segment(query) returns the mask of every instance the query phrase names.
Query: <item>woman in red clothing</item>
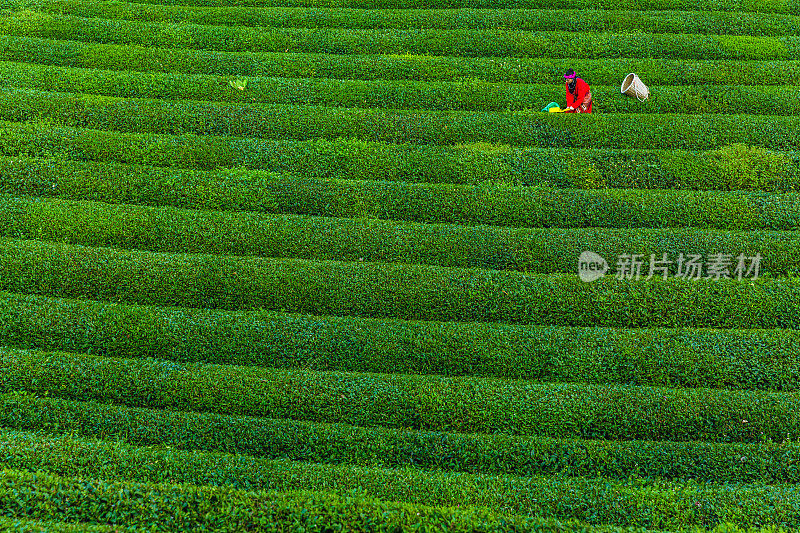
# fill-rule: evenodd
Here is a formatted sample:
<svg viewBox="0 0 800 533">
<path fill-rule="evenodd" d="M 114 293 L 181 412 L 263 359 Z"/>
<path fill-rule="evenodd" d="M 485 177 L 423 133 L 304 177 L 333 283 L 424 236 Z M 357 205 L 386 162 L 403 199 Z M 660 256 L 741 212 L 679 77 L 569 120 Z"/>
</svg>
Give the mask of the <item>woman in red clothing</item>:
<svg viewBox="0 0 800 533">
<path fill-rule="evenodd" d="M 592 113 L 592 98 L 589 85 L 585 81 L 578 77 L 573 69 L 569 69 L 564 76 L 565 80 L 566 92 L 567 112 L 588 113 Z"/>
</svg>

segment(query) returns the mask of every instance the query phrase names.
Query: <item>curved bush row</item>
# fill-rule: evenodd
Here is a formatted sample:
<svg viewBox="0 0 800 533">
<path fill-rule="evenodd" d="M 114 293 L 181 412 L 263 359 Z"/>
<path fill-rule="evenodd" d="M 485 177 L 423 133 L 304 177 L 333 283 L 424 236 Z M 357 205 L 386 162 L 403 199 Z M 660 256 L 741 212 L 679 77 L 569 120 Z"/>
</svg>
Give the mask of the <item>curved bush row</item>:
<svg viewBox="0 0 800 533">
<path fill-rule="evenodd" d="M 561 86 L 563 72 L 573 64 L 571 60 L 539 58 L 534 59 L 470 58 L 404 54 L 344 55 L 281 53 L 242 53 L 174 48 L 154 48 L 0 35 L 0 59 L 51 65 L 102 69 L 230 76 L 263 76 L 285 78 L 324 78 L 366 80 L 481 81 L 524 84 L 535 83 Z M 580 75 L 594 85 L 620 86 L 625 73 L 636 72 L 650 87 L 674 85 L 779 85 L 796 86 L 800 81 L 800 61 L 743 61 L 643 59 L 624 59 L 614 58 L 592 59 L 580 58 Z"/>
<path fill-rule="evenodd" d="M 608 114 L 578 115 L 545 113 L 534 111 L 504 113 L 488 112 L 387 110 L 283 105 L 264 105 L 190 101 L 167 101 L 147 99 L 129 99 L 5 88 L 0 105 L 0 120 L 19 121 L 47 119 L 57 121 L 59 125 L 127 132 L 239 136 L 265 138 L 305 140 L 315 138 L 334 139 L 345 137 L 367 141 L 440 145 L 462 143 L 503 143 L 518 146 L 554 147 L 565 148 L 714 149 L 727 144 L 740 143 L 772 149 L 787 150 L 800 148 L 800 116 L 714 115 Z"/>
<path fill-rule="evenodd" d="M 63 517 L 86 520 L 102 519 L 106 523 L 142 526 L 165 522 L 174 531 L 196 531 L 198 527 L 211 531 L 281 531 L 288 521 L 306 531 L 454 531 L 517 532 L 528 531 L 606 533 L 645 533 L 641 526 L 660 528 L 718 527 L 721 533 L 741 530 L 721 522 L 740 525 L 769 524 L 768 532 L 777 533 L 797 519 L 798 513 L 791 505 L 798 489 L 790 487 L 743 486 L 734 491 L 717 487 L 604 483 L 595 480 L 527 479 L 505 477 L 466 479 L 462 476 L 401 470 L 330 467 L 300 463 L 273 463 L 268 491 L 243 491 L 227 487 L 96 480 L 8 470 L 0 473 L 0 500 L 10 516 Z M 193 461 L 201 473 L 214 467 L 203 456 Z M 608 525 L 593 526 L 578 522 L 575 518 L 637 528 L 623 529 Z M 558 522 L 562 516 L 570 516 L 569 522 Z M 188 469 L 174 462 L 180 473 Z M 66 503 L 54 506 L 53 500 Z"/>
<path fill-rule="evenodd" d="M 157 4 L 121 3 L 111 5 L 97 1 L 78 2 L 74 0 L 42 0 L 34 2 L 23 2 L 28 9 L 55 14 L 66 14 L 75 16 L 144 22 L 183 23 L 245 27 L 316 28 L 417 29 L 501 29 L 533 31 L 622 32 L 644 28 L 653 33 L 710 34 L 769 36 L 799 35 L 800 31 L 800 17 L 775 13 L 660 10 L 650 11 L 623 9 L 583 9 L 579 10 L 551 9 L 540 10 L 506 9 L 472 10 L 421 9 L 415 10 L 379 9 L 319 8 L 191 7 Z"/>
<path fill-rule="evenodd" d="M 592 477 L 610 479 L 651 478 L 719 483 L 797 483 L 800 477 L 798 444 L 789 442 L 748 444 L 728 443 L 576 440 L 418 431 L 237 417 L 211 414 L 178 413 L 50 399 L 37 401 L 23 408 L 6 395 L 4 407 L 14 409 L 18 416 L 11 425 L 69 435 L 54 437 L 8 430 L 0 431 L 1 466 L 17 469 L 45 468 L 62 475 L 102 475 L 108 473 L 89 469 L 113 464 L 116 471 L 110 477 L 138 470 L 132 459 L 153 454 L 146 448 L 123 453 L 116 439 L 114 446 L 73 437 L 77 435 L 123 438 L 129 444 L 139 446 L 163 446 L 193 452 L 237 454 L 223 462 L 230 471 L 217 476 L 238 488 L 249 489 L 260 487 L 258 472 L 273 459 L 386 468 L 408 467 L 489 475 Z M 197 472 L 192 480 L 205 484 L 220 484 L 214 478 Z M 34 405 L 51 414 L 37 417 L 30 412 Z"/>
<path fill-rule="evenodd" d="M 496 270 L 460 269 L 390 263 L 350 263 L 124 251 L 30 241 L 2 239 L 0 243 L 0 290 L 63 297 L 72 297 L 137 304 L 237 310 L 265 309 L 308 314 L 420 320 L 496 322 L 567 326 L 770 328 L 797 328 L 800 324 L 800 282 L 796 278 L 751 280 L 754 275 L 743 272 L 743 279 L 715 280 L 660 279 L 620 280 L 609 277 L 587 284 L 575 275 L 545 275 Z"/>
<path fill-rule="evenodd" d="M 3 62 L 0 71 L 5 87 L 93 94 L 117 97 L 313 105 L 335 107 L 446 110 L 517 110 L 537 108 L 551 101 L 564 101 L 564 89 L 554 84 L 493 84 L 472 81 L 458 82 L 381 81 L 341 80 L 306 78 L 271 78 L 261 77 L 248 79 L 246 90 L 239 91 L 217 76 L 134 72 L 60 67 Z M 800 102 L 789 97 L 796 89 L 785 86 L 676 86 L 662 87 L 645 102 L 620 95 L 620 86 L 593 86 L 592 91 L 595 109 L 604 113 L 701 113 L 779 115 L 800 115 Z"/>
<path fill-rule="evenodd" d="M 515 8 L 578 9 L 597 8 L 597 3 L 588 0 L 468 0 L 399 0 L 139 0 L 142 4 L 221 7 L 293 7 L 387 9 L 433 8 L 494 8 L 498 9 Z M 781 13 L 792 13 L 800 15 L 800 3 L 796 0 L 701 0 L 697 1 L 679 0 L 642 0 L 634 4 L 643 10 L 662 10 L 693 9 L 705 11 L 723 11 Z M 631 3 L 627 0 L 610 0 L 603 3 L 603 9 L 630 9 Z"/>
<path fill-rule="evenodd" d="M 800 343 L 800 334 L 795 330 L 740 330 L 526 327 L 489 323 L 421 322 L 293 315 L 268 312 L 235 312 L 130 306 L 81 300 L 77 301 L 25 295 L 0 294 L 0 344 L 34 349 L 82 352 L 117 358 L 156 358 L 183 363 L 196 362 L 279 368 L 388 373 L 462 375 L 546 381 L 793 391 L 798 389 L 798 354 L 794 347 Z"/>
<path fill-rule="evenodd" d="M 97 201 L 113 204 L 125 204 L 264 213 L 277 213 L 356 218 L 364 217 L 426 223 L 481 224 L 510 227 L 577 228 L 631 228 L 690 227 L 731 230 L 800 230 L 800 197 L 797 193 L 785 194 L 738 191 L 622 190 L 583 190 L 543 187 L 525 187 L 486 183 L 480 185 L 426 184 L 393 181 L 328 179 L 314 176 L 236 169 L 208 171 L 46 159 L 0 157 L 0 194 Z"/>
<path fill-rule="evenodd" d="M 482 268 L 541 273 L 576 273 L 578 257 L 587 249 L 609 259 L 613 268 L 621 254 L 642 254 L 644 276 L 649 275 L 649 258 L 671 259 L 670 276 L 678 273 L 677 254 L 698 254 L 708 263 L 714 253 L 730 254 L 728 276 L 734 278 L 738 255 L 753 256 L 762 254 L 759 274 L 774 277 L 800 273 L 800 239 L 797 232 L 724 232 L 701 229 L 508 228 L 489 226 L 465 226 L 376 220 L 191 210 L 106 204 L 95 202 L 32 198 L 17 198 L 0 196 L 0 236 L 97 247 L 101 246 L 157 252 L 293 258 L 320 261 L 380 262 L 431 265 L 456 268 Z M 702 276 L 712 275 L 705 269 Z"/>
<path fill-rule="evenodd" d="M 601 188 L 795 191 L 800 188 L 800 155 L 796 152 L 776 152 L 754 148 L 742 154 L 727 147 L 710 151 L 516 148 L 504 145 L 475 144 L 448 146 L 379 143 L 348 139 L 295 141 L 215 136 L 140 134 L 81 129 L 42 124 L 1 122 L 0 151 L 0 190 L 14 194 L 50 195 L 76 186 L 84 195 L 101 194 L 95 199 L 109 201 L 118 187 L 120 173 L 129 175 L 141 190 L 125 192 L 131 203 L 146 203 L 143 198 L 163 198 L 163 194 L 154 189 L 164 180 L 191 195 L 197 174 L 188 169 L 217 169 L 221 167 L 245 167 L 212 175 L 224 181 L 242 181 L 236 177 L 240 171 L 247 180 L 258 179 L 243 169 L 265 169 L 299 174 L 309 180 L 345 179 L 482 185 L 501 184 L 590 189 Z M 197 192 L 215 197 L 209 207 L 226 205 L 227 200 L 204 177 Z M 782 218 L 793 211 L 783 204 L 776 210 L 771 202 L 761 202 L 758 207 L 763 216 Z M 173 167 L 168 170 L 149 167 L 135 169 L 115 162 Z M 741 220 L 752 221 L 752 211 Z M 24 156 L 48 157 L 38 161 Z M 109 162 L 98 166 L 88 161 Z M 55 185 L 47 194 L 41 189 Z M 172 192 L 168 204 L 176 201 Z M 793 221 L 782 223 L 792 228 Z M 90 192 L 102 188 L 104 193 Z"/>
<path fill-rule="evenodd" d="M 476 57 L 538 57 L 559 58 L 582 57 L 588 59 L 615 58 L 651 58 L 655 56 L 665 59 L 769 60 L 800 60 L 800 36 L 766 37 L 672 33 L 629 33 L 501 30 L 367 29 L 309 28 L 254 28 L 200 25 L 185 23 L 157 23 L 89 18 L 29 11 L 9 16 L 0 17 L 0 32 L 7 35 L 150 47 L 187 48 L 236 52 L 275 52 L 348 54 L 415 54 Z"/>
<path fill-rule="evenodd" d="M 51 474 L 6 470 L 0 473 L 0 500 L 7 515 L 17 518 L 34 518 L 40 520 L 58 520 L 69 519 L 94 524 L 99 521 L 115 528 L 152 528 L 155 524 L 167 526 L 169 531 L 206 531 L 221 532 L 244 531 L 283 531 L 288 523 L 304 531 L 323 531 L 340 530 L 369 531 L 393 528 L 397 530 L 444 529 L 455 531 L 574 531 L 572 527 L 594 533 L 595 528 L 572 522 L 573 526 L 551 520 L 549 524 L 544 520 L 498 514 L 492 511 L 470 507 L 435 508 L 411 504 L 377 500 L 359 491 L 347 491 L 339 485 L 342 495 L 331 492 L 245 492 L 222 486 L 203 486 L 184 484 L 158 484 L 59 477 Z M 622 531 L 615 528 L 601 527 L 597 531 L 610 532 Z"/>
<path fill-rule="evenodd" d="M 443 431 L 589 439 L 679 441 L 748 442 L 794 440 L 800 438 L 800 398 L 792 392 L 741 391 L 624 386 L 613 384 L 552 384 L 477 378 L 326 372 L 178 363 L 154 360 L 121 360 L 80 354 L 3 349 L 0 392 L 23 391 L 71 400 L 109 402 L 135 407 L 349 424 L 367 427 L 376 426 Z"/>
</svg>

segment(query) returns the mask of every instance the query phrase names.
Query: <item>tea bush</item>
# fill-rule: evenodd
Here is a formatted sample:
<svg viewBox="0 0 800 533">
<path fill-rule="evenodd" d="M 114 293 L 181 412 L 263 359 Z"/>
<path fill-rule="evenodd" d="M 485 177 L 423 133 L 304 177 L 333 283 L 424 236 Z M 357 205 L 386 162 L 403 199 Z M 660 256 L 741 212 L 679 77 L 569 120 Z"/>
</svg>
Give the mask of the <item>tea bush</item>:
<svg viewBox="0 0 800 533">
<path fill-rule="evenodd" d="M 0 35 L 0 56 L 3 60 L 61 66 L 119 70 L 230 76 L 264 76 L 286 78 L 330 78 L 350 80 L 389 80 L 448 81 L 481 80 L 490 82 L 560 84 L 564 60 L 543 58 L 519 58 L 509 59 L 397 54 L 344 55 L 230 52 L 173 48 L 148 47 L 55 40 L 24 36 Z M 635 72 L 649 84 L 664 86 L 678 85 L 795 86 L 800 82 L 800 61 L 678 60 L 647 58 L 583 59 L 580 73 L 594 85 L 621 85 L 620 72 Z"/>
<path fill-rule="evenodd" d="M 489 112 L 433 111 L 333 108 L 317 106 L 269 105 L 186 101 L 142 100 L 17 89 L 9 89 L 0 103 L 0 120 L 16 121 L 49 119 L 56 121 L 56 125 L 126 132 L 237 136 L 277 139 L 307 140 L 321 138 L 332 140 L 344 137 L 365 141 L 397 144 L 442 145 L 485 143 L 548 148 L 601 148 L 710 150 L 735 141 L 777 150 L 796 150 L 800 145 L 800 116 L 734 115 L 681 115 L 637 114 L 635 122 L 626 114 L 578 116 L 535 112 Z"/>
<path fill-rule="evenodd" d="M 136 407 L 326 422 L 339 422 L 366 427 L 388 427 L 471 433 L 497 433 L 583 439 L 740 442 L 796 440 L 800 438 L 798 400 L 796 392 L 738 391 L 573 383 L 554 384 L 467 377 L 412 376 L 268 369 L 136 360 L 112 360 L 95 356 L 13 350 L 5 353 L 0 391 L 24 390 L 72 400 L 110 402 Z"/>
<path fill-rule="evenodd" d="M 752 282 L 753 274 L 742 271 L 742 279 L 715 280 L 659 279 L 657 275 L 647 283 L 633 279 L 605 279 L 586 284 L 575 275 L 539 274 L 479 269 L 462 269 L 392 263 L 343 262 L 184 254 L 170 254 L 85 247 L 51 243 L 2 239 L 0 243 L 0 289 L 7 291 L 138 304 L 239 310 L 259 308 L 309 314 L 421 320 L 456 320 L 568 326 L 769 328 L 796 327 L 800 322 L 800 282 L 792 278 L 761 278 Z"/>
<path fill-rule="evenodd" d="M 89 353 L 106 357 L 127 358 L 156 358 L 182 363 L 198 362 L 279 368 L 417 374 L 466 375 L 548 381 L 794 391 L 799 388 L 797 353 L 791 348 L 799 341 L 797 330 L 639 329 L 518 326 L 493 323 L 441 323 L 294 315 L 263 311 L 239 312 L 145 307 L 24 295 L 4 294 L 0 300 L 0 345 Z"/>
<path fill-rule="evenodd" d="M 409 468 L 486 475 L 585 477 L 624 481 L 634 478 L 686 481 L 758 483 L 796 483 L 799 475 L 795 463 L 800 452 L 796 443 L 723 443 L 584 440 L 453 433 L 382 428 L 362 428 L 340 424 L 326 424 L 207 414 L 164 413 L 154 410 L 40 398 L 25 408 L 6 394 L 4 405 L 15 409 L 19 417 L 9 423 L 16 427 L 32 427 L 36 419 L 52 425 L 48 434 L 1 430 L 0 446 L 7 453 L 0 463 L 6 468 L 23 469 L 39 468 L 63 475 L 118 477 L 153 482 L 182 481 L 247 489 L 263 487 L 276 459 L 377 468 Z M 54 409 L 56 416 L 35 417 L 30 410 L 34 405 L 45 411 Z M 144 463 L 165 465 L 162 469 L 140 472 Z M 98 434 L 108 435 L 105 440 L 96 440 Z M 217 469 L 208 468 L 217 459 Z M 236 454 L 220 458 L 219 453 Z M 214 428 L 211 434 L 203 427 Z"/>
<path fill-rule="evenodd" d="M 145 22 L 184 23 L 245 27 L 312 28 L 424 29 L 491 29 L 498 28 L 531 31 L 600 31 L 621 32 L 645 28 L 654 33 L 721 34 L 769 36 L 796 35 L 800 26 L 798 17 L 772 12 L 743 12 L 738 9 L 735 13 L 719 11 L 719 4 L 711 11 L 681 11 L 677 9 L 644 11 L 621 5 L 614 9 L 597 9 L 593 6 L 584 6 L 580 9 L 523 10 L 506 8 L 473 10 L 423 9 L 410 10 L 384 9 L 321 8 L 310 10 L 285 8 L 233 7 L 191 7 L 175 5 L 120 3 L 111 5 L 96 1 L 78 2 L 74 0 L 42 0 L 17 3 L 34 7 L 39 12 L 87 17 Z"/>
<path fill-rule="evenodd" d="M 717 172 L 718 180 L 715 188 L 731 190 L 743 189 L 774 190 L 784 183 L 789 173 L 789 158 L 782 154 L 759 147 L 738 143 L 723 147 L 708 154 Z"/>
<path fill-rule="evenodd" d="M 453 30 L 417 29 L 281 28 L 257 28 L 159 22 L 155 23 L 82 17 L 26 11 L 0 17 L 0 29 L 7 35 L 113 44 L 136 45 L 144 47 L 187 48 L 233 52 L 284 52 L 344 55 L 361 54 L 426 54 L 442 56 L 481 57 L 530 57 L 571 58 L 577 50 L 586 59 L 617 58 L 650 58 L 654 49 L 662 59 L 800 60 L 800 36 L 762 37 L 742 35 L 706 35 L 686 33 L 631 33 L 503 30 L 499 29 L 479 30 L 462 26 Z"/>
</svg>

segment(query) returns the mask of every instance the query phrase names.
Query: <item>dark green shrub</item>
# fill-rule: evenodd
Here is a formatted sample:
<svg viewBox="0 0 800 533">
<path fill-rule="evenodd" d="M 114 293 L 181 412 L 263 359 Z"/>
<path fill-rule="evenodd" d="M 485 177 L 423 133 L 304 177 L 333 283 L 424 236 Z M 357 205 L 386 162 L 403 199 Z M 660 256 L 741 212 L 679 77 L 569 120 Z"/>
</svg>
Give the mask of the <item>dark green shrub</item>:
<svg viewBox="0 0 800 533">
<path fill-rule="evenodd" d="M 793 503 L 798 497 L 796 486 L 682 484 L 640 481 L 612 482 L 603 479 L 484 476 L 424 471 L 416 469 L 378 469 L 278 461 L 259 464 L 244 457 L 141 450 L 120 446 L 114 455 L 135 467 L 123 470 L 124 477 L 166 479 L 167 483 L 96 480 L 8 470 L 1 473 L 0 503 L 6 515 L 45 519 L 54 517 L 93 522 L 143 526 L 166 522 L 174 530 L 197 530 L 198 525 L 219 531 L 272 530 L 291 518 L 293 524 L 307 524 L 315 531 L 329 531 L 323 528 L 364 531 L 385 530 L 387 523 L 398 530 L 432 528 L 450 531 L 512 531 L 617 532 L 616 527 L 579 525 L 576 520 L 673 530 L 696 526 L 713 527 L 724 521 L 749 526 L 755 523 L 787 526 L 799 518 Z M 226 486 L 191 485 L 183 481 L 193 474 L 212 479 L 259 477 L 258 491 L 244 491 Z M 333 491 L 345 495 L 280 492 L 300 489 Z M 572 526 L 560 527 L 550 519 L 570 516 Z M 99 470 L 107 472 L 114 467 L 104 462 Z M 353 486 L 362 494 L 353 495 Z"/>
<path fill-rule="evenodd" d="M 141 252 L 2 239 L 0 243 L 0 289 L 15 292 L 140 304 L 238 310 L 259 308 L 309 314 L 419 320 L 456 320 L 568 326 L 766 328 L 796 327 L 800 326 L 800 281 L 790 278 L 752 280 L 753 275 L 742 272 L 742 279 L 699 280 L 669 279 L 605 279 L 586 284 L 573 274 L 547 275 L 480 269 L 462 269 L 391 263 L 343 262 Z"/>
<path fill-rule="evenodd" d="M 171 478 L 137 475 L 138 461 L 156 463 L 151 445 L 192 452 L 184 454 L 188 464 L 184 480 L 214 485 L 223 483 L 246 489 L 258 488 L 274 459 L 380 468 L 412 468 L 483 475 L 583 477 L 625 481 L 634 478 L 661 479 L 679 482 L 797 484 L 800 474 L 797 466 L 800 444 L 786 440 L 780 442 L 734 443 L 555 439 L 539 436 L 490 435 L 368 427 L 200 413 L 174 412 L 44 398 L 23 402 L 11 395 L 0 395 L 0 404 L 15 414 L 3 416 L 3 423 L 11 428 L 35 430 L 38 434 L 7 430 L 0 431 L 0 442 L 6 454 L 0 460 L 2 467 L 23 469 L 42 468 L 64 475 L 104 476 L 110 467 L 127 478 L 157 482 Z M 227 467 L 223 472 L 201 471 L 197 459 L 222 452 L 237 455 L 223 462 Z M 175 476 L 175 464 L 185 464 L 180 458 L 172 457 L 173 468 L 164 469 L 160 476 Z M 120 441 L 145 448 L 120 454 Z M 108 439 L 118 446 L 100 441 L 88 441 L 75 436 Z M 42 435 L 42 430 L 65 436 L 58 438 Z"/>
<path fill-rule="evenodd" d="M 339 373 L 175 363 L 166 361 L 109 359 L 77 354 L 6 350 L 0 382 L 0 391 L 26 390 L 39 394 L 75 400 L 109 402 L 136 407 L 327 422 L 340 422 L 367 427 L 378 426 L 473 433 L 496 433 L 589 439 L 680 441 L 747 442 L 794 440 L 800 438 L 800 402 L 795 392 L 740 391 L 627 386 L 614 384 L 540 383 L 469 377 L 409 376 L 394 374 Z"/>
<path fill-rule="evenodd" d="M 577 273 L 577 259 L 584 250 L 591 250 L 613 261 L 623 253 L 639 253 L 646 259 L 672 254 L 671 274 L 677 273 L 677 253 L 698 254 L 708 259 L 714 253 L 732 254 L 728 277 L 736 277 L 734 258 L 746 253 L 748 257 L 761 253 L 760 275 L 780 276 L 800 272 L 800 245 L 790 232 L 728 232 L 679 228 L 667 229 L 614 229 L 576 227 L 548 228 L 512 228 L 493 226 L 470 226 L 375 220 L 383 211 L 378 199 L 365 194 L 350 196 L 349 218 L 318 217 L 244 212 L 197 211 L 163 207 L 159 208 L 54 199 L 0 197 L 5 202 L 0 209 L 0 236 L 91 246 L 98 246 L 159 252 L 291 258 L 312 260 L 419 264 L 446 267 L 514 270 L 532 273 Z M 475 205 L 490 213 L 506 199 L 501 188 L 495 195 L 484 189 Z M 203 202 L 213 209 L 235 197 L 225 198 L 222 186 L 205 190 Z M 278 199 L 262 190 L 252 201 L 266 207 L 277 205 Z M 758 218 L 751 214 L 753 207 L 732 211 L 734 216 Z M 703 206 L 713 214 L 714 204 Z M 787 219 L 797 220 L 798 216 L 787 213 Z M 491 221 L 503 225 L 504 219 Z M 646 264 L 642 275 L 648 275 Z"/>
<path fill-rule="evenodd" d="M 725 5 L 721 2 L 709 11 L 679 11 L 686 6 L 676 1 L 671 9 L 652 10 L 632 9 L 623 3 L 600 10 L 590 5 L 579 6 L 583 2 L 573 2 L 569 10 L 548 5 L 546 10 L 499 9 L 465 10 L 428 9 L 400 10 L 391 5 L 388 9 L 264 9 L 260 7 L 207 7 L 200 9 L 179 5 L 145 4 L 109 4 L 97 1 L 49 0 L 26 3 L 43 12 L 84 17 L 141 21 L 253 27 L 406 29 L 489 29 L 498 28 L 530 31 L 623 32 L 645 28 L 654 33 L 717 34 L 772 36 L 793 35 L 797 28 L 797 18 L 775 12 L 764 12 L 766 6 L 763 1 L 753 6 L 737 4 L 736 14 L 720 10 Z M 748 8 L 760 11 L 755 13 L 743 11 Z"/>
<path fill-rule="evenodd" d="M 147 4 L 193 6 L 217 6 L 221 7 L 242 6 L 271 7 L 316 7 L 385 9 L 436 8 L 496 8 L 500 9 L 515 8 L 556 9 L 596 9 L 598 5 L 590 0 L 472 0 L 395 0 L 162 0 L 144 0 Z M 693 9 L 700 11 L 725 11 L 742 12 L 789 13 L 800 14 L 795 0 L 701 0 L 697 1 L 677 0 L 642 0 L 635 5 L 642 10 L 660 10 Z M 631 3 L 625 0 L 608 0 L 602 4 L 603 9 L 630 9 Z"/>
<path fill-rule="evenodd" d="M 618 58 L 651 58 L 655 49 L 661 59 L 774 60 L 800 60 L 800 38 L 796 35 L 781 37 L 762 37 L 742 35 L 702 35 L 694 33 L 627 33 L 554 31 L 533 31 L 463 28 L 448 30 L 426 29 L 371 29 L 309 28 L 218 26 L 184 23 L 158 23 L 83 17 L 27 11 L 21 11 L 14 16 L 0 19 L 0 29 L 7 35 L 113 44 L 137 45 L 145 47 L 185 48 L 234 52 L 297 52 L 341 55 L 386 53 L 423 55 L 481 57 L 534 57 L 571 58 L 577 53 L 585 59 Z"/>
<path fill-rule="evenodd" d="M 279 368 L 417 374 L 466 375 L 554 382 L 617 383 L 621 384 L 796 391 L 800 386 L 798 355 L 794 348 L 800 340 L 797 330 L 639 329 L 548 327 L 528 327 L 486 323 L 442 323 L 292 315 L 269 312 L 233 312 L 198 309 L 167 309 L 7 294 L 0 297 L 0 344 L 35 349 L 81 352 L 119 358 L 156 358 L 182 363 L 196 362 Z"/>
<path fill-rule="evenodd" d="M 55 40 L 18 36 L 0 35 L 0 58 L 10 61 L 122 71 L 140 71 L 227 76 L 261 76 L 281 78 L 320 78 L 352 80 L 404 80 L 461 82 L 471 80 L 525 84 L 535 83 L 558 87 L 564 70 L 564 60 L 543 58 L 518 58 L 513 61 L 498 61 L 492 58 L 475 58 L 447 56 L 370 54 L 366 55 L 345 55 L 230 52 L 172 48 L 162 48 Z M 617 58 L 606 57 L 601 59 L 584 59 L 581 63 L 581 74 L 595 86 L 620 87 L 620 72 L 635 72 L 651 86 L 659 86 L 659 94 L 654 94 L 649 106 L 660 100 L 661 91 L 676 85 L 729 86 L 726 91 L 742 90 L 741 86 L 796 86 L 800 81 L 800 61 L 719 61 L 706 59 L 688 60 Z M 613 99 L 606 98 L 602 107 L 613 103 L 639 109 L 616 92 Z M 772 109 L 774 101 L 758 100 L 760 109 L 767 105 Z M 730 100 L 730 105 L 738 105 L 743 99 L 738 96 Z M 719 97 L 711 99 L 712 109 L 716 109 L 720 101 Z"/>
<path fill-rule="evenodd" d="M 343 137 L 373 143 L 424 145 L 506 145 L 537 148 L 710 150 L 726 144 L 741 142 L 775 150 L 796 150 L 800 145 L 800 116 L 635 114 L 610 114 L 574 115 L 534 111 L 504 112 L 430 111 L 346 108 L 316 106 L 266 105 L 179 100 L 127 99 L 89 95 L 45 92 L 23 89 L 9 89 L 0 103 L 0 119 L 12 121 L 49 120 L 56 125 L 137 133 L 229 136 L 281 140 L 339 139 Z"/>
</svg>

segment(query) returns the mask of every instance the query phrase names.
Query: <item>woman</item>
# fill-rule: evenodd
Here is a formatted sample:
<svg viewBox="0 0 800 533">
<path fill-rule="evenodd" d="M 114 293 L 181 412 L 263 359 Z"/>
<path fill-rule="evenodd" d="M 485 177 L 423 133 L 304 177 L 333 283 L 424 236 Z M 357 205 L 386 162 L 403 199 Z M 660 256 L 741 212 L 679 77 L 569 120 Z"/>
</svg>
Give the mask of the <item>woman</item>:
<svg viewBox="0 0 800 533">
<path fill-rule="evenodd" d="M 573 69 L 569 69 L 564 76 L 566 88 L 566 92 L 567 112 L 588 113 L 592 113 L 592 98 L 589 85 L 585 81 L 578 77 Z"/>
</svg>

